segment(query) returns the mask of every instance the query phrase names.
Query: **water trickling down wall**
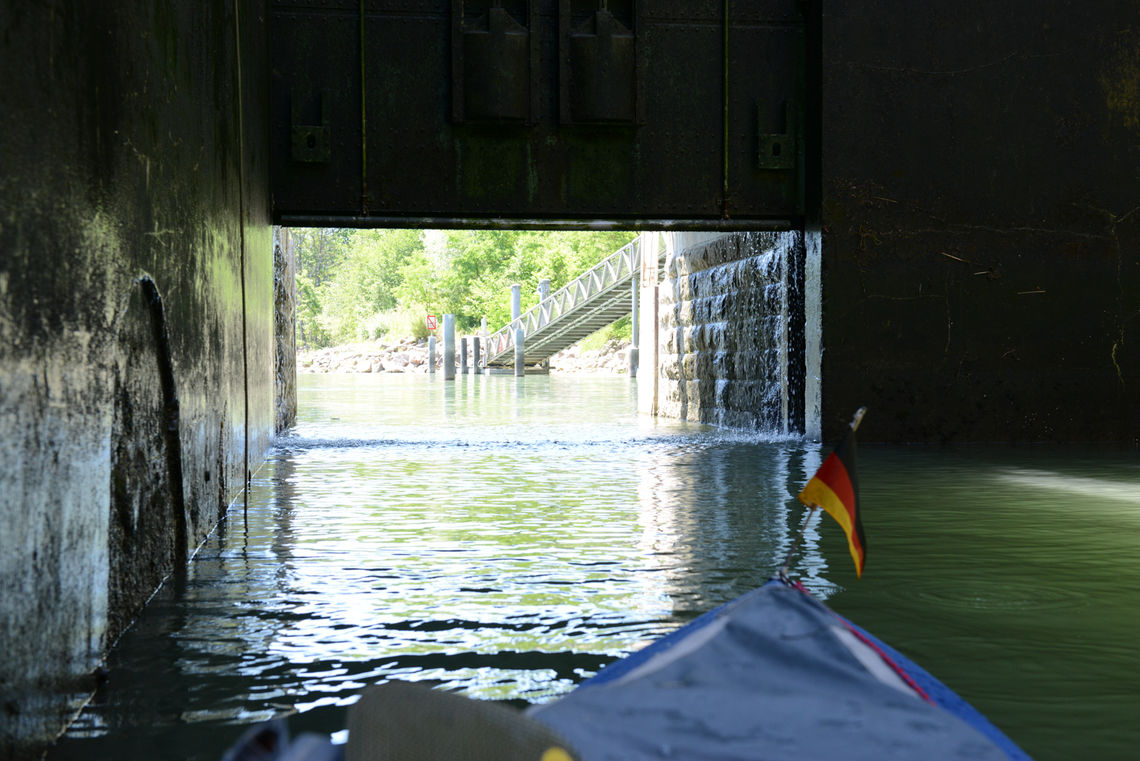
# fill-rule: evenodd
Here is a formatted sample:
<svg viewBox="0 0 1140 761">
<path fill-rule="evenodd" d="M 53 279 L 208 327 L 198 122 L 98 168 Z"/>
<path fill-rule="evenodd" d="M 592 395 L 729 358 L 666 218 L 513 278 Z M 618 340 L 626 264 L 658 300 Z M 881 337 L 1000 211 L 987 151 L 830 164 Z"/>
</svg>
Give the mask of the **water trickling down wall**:
<svg viewBox="0 0 1140 761">
<path fill-rule="evenodd" d="M 297 410 L 296 343 L 295 337 L 296 309 L 296 251 L 292 236 L 287 228 L 275 227 L 274 234 L 275 394 L 275 432 L 281 433 L 295 422 Z"/>
<path fill-rule="evenodd" d="M 661 415 L 704 423 L 758 429 L 780 434 L 798 433 L 804 430 L 803 283 L 803 233 L 793 231 L 725 234 L 687 247 L 683 237 L 674 236 L 659 291 L 658 378 L 658 411 Z"/>
</svg>

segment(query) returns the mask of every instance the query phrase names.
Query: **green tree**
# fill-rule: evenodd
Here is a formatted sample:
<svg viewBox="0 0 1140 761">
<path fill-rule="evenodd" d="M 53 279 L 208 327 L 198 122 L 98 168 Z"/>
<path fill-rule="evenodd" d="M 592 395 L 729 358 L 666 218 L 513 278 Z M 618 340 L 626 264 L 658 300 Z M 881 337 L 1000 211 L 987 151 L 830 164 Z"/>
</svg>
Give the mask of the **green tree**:
<svg viewBox="0 0 1140 761">
<path fill-rule="evenodd" d="M 424 313 L 456 313 L 459 330 L 473 330 L 485 315 L 494 329 L 510 320 L 510 285 L 521 283 L 524 310 L 538 302 L 537 287 L 540 280 L 548 278 L 554 291 L 635 238 L 634 232 L 336 230 L 323 228 L 294 231 L 298 244 L 298 320 L 302 345 L 316 347 L 374 337 L 389 331 L 420 335 Z"/>
<path fill-rule="evenodd" d="M 471 329 L 486 315 L 491 326 L 501 326 L 510 320 L 510 286 L 518 282 L 522 287 L 522 304 L 524 311 L 538 302 L 537 288 L 540 280 L 551 279 L 551 288 L 556 290 L 636 237 L 632 232 L 454 231 L 445 234 L 446 243 L 434 262 L 428 257 L 416 264 L 417 276 L 432 284 L 426 290 L 435 298 L 441 312 L 455 312 L 460 328 Z"/>
<path fill-rule="evenodd" d="M 329 336 L 320 323 L 320 317 L 322 309 L 318 291 L 311 278 L 306 273 L 298 271 L 296 275 L 296 283 L 297 287 L 296 324 L 297 336 L 302 347 L 311 349 L 318 348 L 323 348 L 331 344 Z"/>
<path fill-rule="evenodd" d="M 318 320 L 333 342 L 340 343 L 370 337 L 365 331 L 368 320 L 381 313 L 393 310 L 398 304 L 397 293 L 402 281 L 403 264 L 423 250 L 423 234 L 416 230 L 369 230 L 355 232 L 351 237 L 343 260 L 332 275 L 319 289 L 322 312 Z"/>
<path fill-rule="evenodd" d="M 347 255 L 355 231 L 350 229 L 328 228 L 293 228 L 292 233 L 297 259 L 297 269 L 311 280 L 314 286 L 319 288 L 330 277 Z"/>
</svg>

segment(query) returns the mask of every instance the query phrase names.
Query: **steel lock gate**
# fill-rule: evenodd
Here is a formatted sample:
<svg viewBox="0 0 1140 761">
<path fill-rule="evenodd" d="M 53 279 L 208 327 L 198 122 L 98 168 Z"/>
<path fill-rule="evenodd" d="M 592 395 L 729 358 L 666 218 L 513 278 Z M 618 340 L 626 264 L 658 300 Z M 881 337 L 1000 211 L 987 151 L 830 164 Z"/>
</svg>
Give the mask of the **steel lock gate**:
<svg viewBox="0 0 1140 761">
<path fill-rule="evenodd" d="M 795 0 L 276 0 L 271 4 L 271 164 L 275 220 L 287 224 L 442 226 L 574 226 L 609 221 L 616 226 L 791 226 L 804 212 L 805 128 L 805 5 Z"/>
</svg>

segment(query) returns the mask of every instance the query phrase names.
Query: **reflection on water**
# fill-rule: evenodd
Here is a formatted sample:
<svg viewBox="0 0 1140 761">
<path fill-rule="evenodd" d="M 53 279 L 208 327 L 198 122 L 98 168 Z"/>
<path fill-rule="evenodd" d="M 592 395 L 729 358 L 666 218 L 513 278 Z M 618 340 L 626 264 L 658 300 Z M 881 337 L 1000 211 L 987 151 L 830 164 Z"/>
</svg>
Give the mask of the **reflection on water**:
<svg viewBox="0 0 1140 761">
<path fill-rule="evenodd" d="M 452 384 L 419 376 L 302 376 L 301 421 L 257 475 L 247 517 L 238 512 L 200 549 L 183 584 L 164 587 L 111 655 L 109 682 L 48 758 L 216 758 L 246 723 L 296 710 L 295 728 L 331 732 L 343 727 L 343 709 L 365 685 L 392 678 L 425 681 L 485 698 L 535 703 L 558 696 L 615 658 L 763 582 L 782 562 L 803 514 L 792 496 L 821 463 L 818 446 L 638 417 L 633 413 L 635 393 L 626 378 L 462 377 Z M 1140 590 L 1140 473 L 1130 455 L 1065 451 L 884 449 L 863 447 L 860 464 L 869 546 L 866 576 L 856 584 L 841 530 L 816 518 L 795 563 L 806 584 L 839 610 L 907 652 L 981 708 L 1039 759 L 1133 757 L 1140 662 L 1134 644 Z"/>
</svg>

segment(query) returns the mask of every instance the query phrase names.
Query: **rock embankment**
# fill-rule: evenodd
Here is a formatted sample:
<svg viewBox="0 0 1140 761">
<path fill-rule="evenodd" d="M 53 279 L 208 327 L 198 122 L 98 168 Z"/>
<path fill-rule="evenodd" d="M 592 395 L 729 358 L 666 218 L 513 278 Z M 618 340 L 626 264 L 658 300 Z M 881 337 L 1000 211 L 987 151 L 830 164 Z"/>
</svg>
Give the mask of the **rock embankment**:
<svg viewBox="0 0 1140 761">
<path fill-rule="evenodd" d="M 428 350 L 426 341 L 407 338 L 396 341 L 372 341 L 313 350 L 297 350 L 298 371 L 305 373 L 428 373 Z M 629 371 L 629 341 L 610 340 L 601 349 L 584 351 L 577 346 L 573 346 L 553 356 L 550 361 L 552 372 L 595 374 L 623 374 Z M 442 351 L 437 351 L 437 368 L 442 360 Z"/>
<path fill-rule="evenodd" d="M 298 372 L 317 373 L 428 373 L 428 351 L 427 342 L 408 338 L 393 342 L 375 341 L 343 345 L 315 350 L 297 350 Z"/>
<path fill-rule="evenodd" d="M 550 363 L 552 372 L 595 374 L 629 374 L 629 360 L 630 342 L 615 339 L 605 343 L 601 349 L 582 351 L 576 344 L 552 356 Z"/>
</svg>

